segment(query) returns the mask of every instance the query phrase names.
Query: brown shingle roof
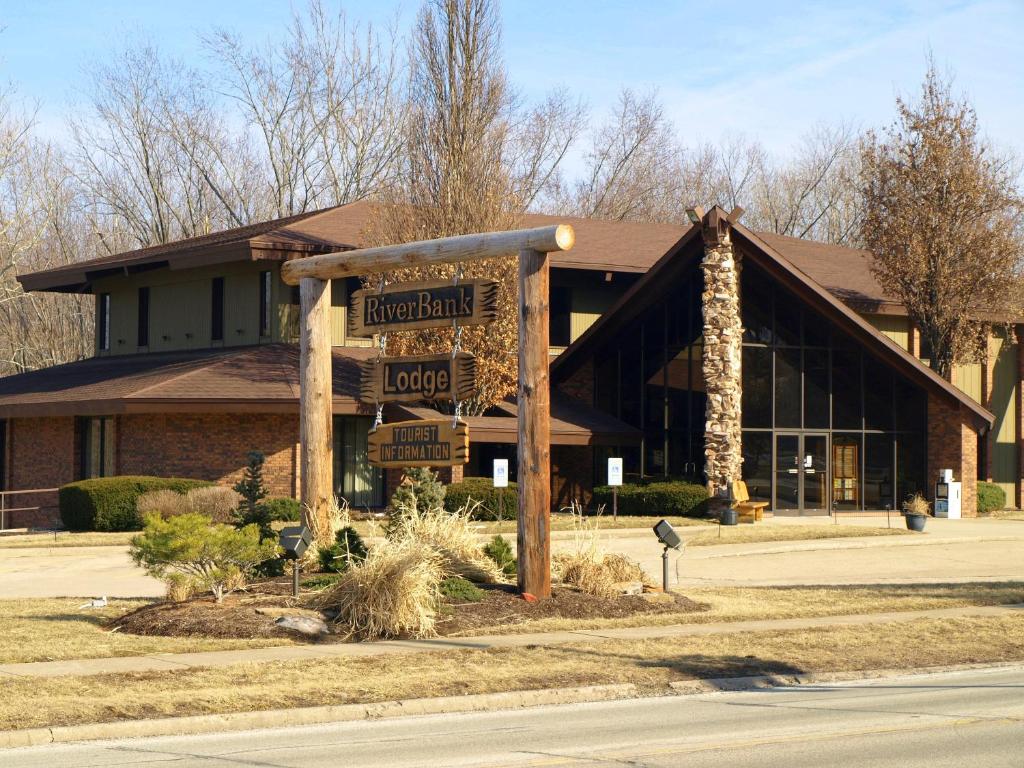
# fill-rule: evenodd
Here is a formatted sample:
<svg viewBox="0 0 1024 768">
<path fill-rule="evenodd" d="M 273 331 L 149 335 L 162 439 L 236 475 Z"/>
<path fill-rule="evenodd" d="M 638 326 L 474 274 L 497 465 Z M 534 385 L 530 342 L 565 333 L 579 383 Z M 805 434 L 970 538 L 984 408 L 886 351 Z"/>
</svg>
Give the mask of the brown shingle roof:
<svg viewBox="0 0 1024 768">
<path fill-rule="evenodd" d="M 880 359 L 892 365 L 908 378 L 929 391 L 938 392 L 960 404 L 980 421 L 990 427 L 994 421 L 993 414 L 876 329 L 830 291 L 789 260 L 787 250 L 780 250 L 759 234 L 736 223 L 733 230 L 739 250 L 780 279 L 840 328 L 862 343 L 867 344 Z M 608 310 L 553 362 L 551 372 L 553 382 L 563 381 L 599 350 L 602 340 L 640 315 L 653 302 L 662 298 L 685 267 L 700 258 L 703 252 L 702 240 L 697 232 L 691 232 L 669 251 Z"/>
<path fill-rule="evenodd" d="M 550 434 L 552 445 L 626 445 L 639 444 L 642 435 L 639 430 L 619 420 L 596 409 L 553 391 L 551 402 Z M 471 441 L 495 443 L 515 443 L 518 438 L 518 415 L 516 402 L 504 402 L 497 407 L 507 415 L 470 416 L 463 419 L 469 427 Z M 431 419 L 450 418 L 429 407 L 419 406 L 396 406 L 392 412 L 395 418 Z"/>
<path fill-rule="evenodd" d="M 101 415 L 121 413 L 184 410 L 297 411 L 299 394 L 298 373 L 298 347 L 287 343 L 253 347 L 93 358 L 0 379 L 0 417 L 58 415 Z M 359 363 L 377 353 L 372 348 L 333 348 L 334 411 L 338 413 L 365 412 L 355 397 L 359 389 Z"/>
<path fill-rule="evenodd" d="M 376 205 L 369 201 L 362 201 L 286 218 L 19 276 L 25 290 L 88 291 L 91 280 L 113 271 L 158 265 L 178 269 L 206 264 L 262 258 L 278 259 L 368 246 L 364 232 Z M 560 268 L 643 273 L 656 263 L 690 228 L 688 224 L 626 222 L 532 214 L 524 216 L 523 226 L 536 227 L 557 223 L 570 223 L 576 231 L 576 243 L 571 251 L 551 254 L 551 265 Z M 870 272 L 870 252 L 768 233 L 757 234 L 812 279 L 859 311 L 902 312 L 898 302 L 887 296 Z"/>
</svg>

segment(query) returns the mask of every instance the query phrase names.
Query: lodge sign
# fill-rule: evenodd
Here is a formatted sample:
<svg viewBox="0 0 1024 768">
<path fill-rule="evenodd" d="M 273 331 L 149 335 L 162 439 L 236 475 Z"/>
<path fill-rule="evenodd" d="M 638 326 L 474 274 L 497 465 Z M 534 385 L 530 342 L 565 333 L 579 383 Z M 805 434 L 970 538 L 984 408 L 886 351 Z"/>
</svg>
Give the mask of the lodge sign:
<svg viewBox="0 0 1024 768">
<path fill-rule="evenodd" d="M 460 352 L 453 357 L 449 354 L 397 357 L 389 357 L 363 362 L 360 398 L 364 403 L 406 402 L 441 400 L 466 400 L 475 393 L 476 360 L 472 354 Z"/>
<path fill-rule="evenodd" d="M 469 427 L 461 421 L 454 425 L 451 419 L 438 420 L 417 420 L 378 425 L 368 436 L 368 460 L 371 465 L 387 468 L 399 468 L 425 466 L 452 466 L 467 463 L 469 455 Z"/>
<path fill-rule="evenodd" d="M 460 325 L 477 325 L 491 323 L 496 318 L 498 282 L 485 279 L 471 279 L 454 284 L 449 281 L 441 281 L 394 285 L 380 290 L 369 288 L 354 292 L 348 312 L 348 334 L 357 337 L 368 337 L 391 330 L 409 330 L 450 326 L 455 320 Z"/>
</svg>

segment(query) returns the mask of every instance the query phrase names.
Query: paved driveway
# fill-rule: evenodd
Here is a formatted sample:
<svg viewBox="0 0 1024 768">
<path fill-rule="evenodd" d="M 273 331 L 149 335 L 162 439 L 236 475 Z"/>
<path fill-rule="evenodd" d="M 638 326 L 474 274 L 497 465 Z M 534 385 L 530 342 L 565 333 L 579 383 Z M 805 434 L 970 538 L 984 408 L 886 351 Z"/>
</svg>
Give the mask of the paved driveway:
<svg viewBox="0 0 1024 768">
<path fill-rule="evenodd" d="M 126 546 L 68 547 L 11 549 L 0 548 L 0 598 L 85 596 L 132 597 L 160 596 L 164 594 L 163 584 L 147 575 L 129 559 Z"/>
<path fill-rule="evenodd" d="M 731 586 L 882 583 L 927 583 L 1024 580 L 1024 522 L 991 520 L 969 521 L 930 520 L 928 534 L 917 536 L 839 539 L 767 544 L 741 544 L 687 548 L 681 555 L 671 553 L 670 583 L 681 586 Z M 148 577 L 129 560 L 126 547 L 79 547 L 43 549 L 0 549 L 0 598 L 66 596 L 155 596 L 163 594 L 163 585 Z M 601 540 L 605 549 L 634 557 L 656 579 L 661 575 L 661 548 L 649 531 L 624 531 Z M 572 541 L 558 535 L 552 545 L 555 549 L 572 547 Z M 842 521 L 846 524 L 885 525 L 877 519 Z M 792 525 L 792 521 L 775 519 L 758 525 Z M 683 529 L 684 537 L 694 531 Z"/>
</svg>

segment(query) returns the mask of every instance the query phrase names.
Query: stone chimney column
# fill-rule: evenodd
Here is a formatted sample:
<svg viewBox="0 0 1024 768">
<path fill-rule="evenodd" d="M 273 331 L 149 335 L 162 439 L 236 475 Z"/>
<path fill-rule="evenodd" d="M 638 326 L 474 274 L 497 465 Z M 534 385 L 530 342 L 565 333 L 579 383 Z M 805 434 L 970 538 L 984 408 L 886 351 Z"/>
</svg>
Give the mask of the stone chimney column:
<svg viewBox="0 0 1024 768">
<path fill-rule="evenodd" d="M 742 454 L 741 415 L 741 389 L 742 331 L 739 300 L 739 269 L 731 240 L 731 220 L 738 218 L 739 212 L 727 215 L 717 206 L 701 219 L 706 253 L 702 262 L 704 285 L 702 296 L 703 330 L 703 371 L 707 397 L 705 435 L 705 466 L 709 495 L 720 500 L 728 500 L 731 495 L 731 482 L 741 479 Z M 723 507 L 723 502 L 712 503 L 712 509 Z"/>
</svg>

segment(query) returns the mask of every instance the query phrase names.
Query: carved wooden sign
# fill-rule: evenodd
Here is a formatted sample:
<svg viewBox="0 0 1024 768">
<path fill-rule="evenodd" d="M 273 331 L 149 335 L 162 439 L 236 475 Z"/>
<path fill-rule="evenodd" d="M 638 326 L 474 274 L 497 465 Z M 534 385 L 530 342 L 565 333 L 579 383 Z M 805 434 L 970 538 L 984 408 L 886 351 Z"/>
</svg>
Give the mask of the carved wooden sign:
<svg viewBox="0 0 1024 768">
<path fill-rule="evenodd" d="M 440 400 L 466 400 L 476 392 L 476 361 L 472 354 L 459 351 L 454 358 L 449 354 L 396 357 L 386 357 L 379 360 L 370 360 L 362 363 L 361 390 L 360 399 L 366 403 L 405 402 Z"/>
<path fill-rule="evenodd" d="M 450 326 L 454 320 L 461 325 L 478 325 L 491 323 L 496 318 L 498 282 L 486 279 L 473 279 L 454 284 L 449 281 L 425 282 L 390 286 L 381 291 L 374 289 L 362 289 L 353 293 L 348 313 L 348 334 L 355 337 L 366 337 L 391 330 L 409 330 Z"/>
<path fill-rule="evenodd" d="M 438 420 L 417 420 L 382 424 L 368 434 L 368 460 L 371 465 L 387 468 L 400 468 L 424 466 L 451 466 L 468 463 L 469 454 L 469 428 L 463 421 L 454 426 L 451 419 Z"/>
</svg>

